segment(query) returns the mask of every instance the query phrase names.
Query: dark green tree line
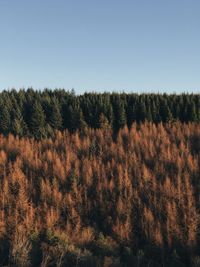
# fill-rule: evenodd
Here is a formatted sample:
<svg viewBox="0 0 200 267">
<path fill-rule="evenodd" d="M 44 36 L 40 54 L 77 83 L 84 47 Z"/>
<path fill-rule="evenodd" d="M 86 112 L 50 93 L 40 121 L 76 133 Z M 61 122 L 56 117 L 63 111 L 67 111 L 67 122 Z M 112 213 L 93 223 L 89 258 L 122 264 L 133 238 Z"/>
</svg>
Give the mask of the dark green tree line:
<svg viewBox="0 0 200 267">
<path fill-rule="evenodd" d="M 0 133 L 7 135 L 10 133 L 20 136 L 26 135 L 38 138 L 53 136 L 55 130 L 68 130 L 72 132 L 83 129 L 86 125 L 91 128 L 102 128 L 102 119 L 116 131 L 125 126 L 131 127 L 133 122 L 141 123 L 145 121 L 150 121 L 156 123 L 162 122 L 164 123 L 176 121 L 187 122 L 200 122 L 200 94 L 182 94 L 178 95 L 174 94 L 136 94 L 132 93 L 128 94 L 122 93 L 86 93 L 82 95 L 75 95 L 75 91 L 55 90 L 46 89 L 42 91 L 36 91 L 32 89 L 26 90 L 18 90 L 4 91 L 0 93 Z"/>
</svg>

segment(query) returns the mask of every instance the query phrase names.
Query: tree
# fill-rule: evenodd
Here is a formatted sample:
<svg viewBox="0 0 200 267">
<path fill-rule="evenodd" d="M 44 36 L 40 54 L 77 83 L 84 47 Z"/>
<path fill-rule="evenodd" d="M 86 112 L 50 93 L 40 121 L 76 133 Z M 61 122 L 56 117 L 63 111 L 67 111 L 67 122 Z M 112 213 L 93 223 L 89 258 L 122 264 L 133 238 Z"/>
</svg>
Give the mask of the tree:
<svg viewBox="0 0 200 267">
<path fill-rule="evenodd" d="M 33 106 L 32 110 L 31 119 L 31 131 L 32 135 L 36 137 L 36 139 L 39 139 L 43 137 L 46 137 L 45 126 L 45 117 L 44 112 L 41 105 L 38 101 L 36 101 Z"/>
<path fill-rule="evenodd" d="M 73 132 L 78 129 L 81 130 L 83 130 L 87 125 L 84 119 L 83 113 L 79 106 L 75 104 L 76 105 L 72 106 L 70 105 L 69 109 L 68 118 L 68 125 L 70 132 Z"/>
<path fill-rule="evenodd" d="M 160 116 L 163 122 L 170 122 L 168 121 L 172 120 L 173 117 L 168 105 L 167 104 L 165 100 L 163 100 L 161 101 L 160 110 Z"/>
<path fill-rule="evenodd" d="M 146 109 L 145 103 L 142 99 L 138 104 L 137 109 L 137 121 L 140 122 L 144 122 L 146 118 L 146 112 L 147 114 Z"/>
<path fill-rule="evenodd" d="M 25 134 L 27 130 L 26 128 L 26 125 L 23 118 L 22 114 L 19 108 L 17 107 L 16 106 L 15 111 L 13 115 L 12 126 L 12 131 L 14 135 L 23 136 L 24 132 Z"/>
<path fill-rule="evenodd" d="M 160 116 L 159 115 L 158 109 L 154 101 L 153 101 L 151 105 L 151 108 L 152 112 L 151 110 L 152 118 L 153 122 L 156 123 L 160 122 L 161 120 Z"/>
<path fill-rule="evenodd" d="M 198 119 L 197 112 L 196 111 L 196 107 L 194 102 L 192 102 L 189 106 L 188 117 L 189 121 L 197 121 Z"/>
<path fill-rule="evenodd" d="M 110 126 L 108 120 L 104 114 L 102 112 L 99 116 L 98 128 L 104 128 L 102 129 L 108 128 L 109 130 Z"/>
<path fill-rule="evenodd" d="M 62 117 L 60 109 L 58 100 L 55 98 L 54 98 L 51 105 L 51 111 L 50 120 L 50 124 L 53 129 L 61 130 L 62 128 Z"/>
<path fill-rule="evenodd" d="M 148 121 L 152 121 L 152 117 L 151 106 L 149 102 L 146 109 L 146 118 L 144 118 Z"/>
<path fill-rule="evenodd" d="M 126 114 L 123 100 L 118 96 L 117 97 L 114 102 L 114 113 L 115 117 L 114 122 L 114 128 L 117 132 L 120 128 L 123 128 L 126 124 L 127 120 L 126 119 Z"/>
<path fill-rule="evenodd" d="M 10 130 L 10 125 L 11 121 L 10 118 L 10 114 L 6 105 L 1 104 L 0 107 L 0 129 L 1 133 L 6 134 L 8 134 Z"/>
</svg>

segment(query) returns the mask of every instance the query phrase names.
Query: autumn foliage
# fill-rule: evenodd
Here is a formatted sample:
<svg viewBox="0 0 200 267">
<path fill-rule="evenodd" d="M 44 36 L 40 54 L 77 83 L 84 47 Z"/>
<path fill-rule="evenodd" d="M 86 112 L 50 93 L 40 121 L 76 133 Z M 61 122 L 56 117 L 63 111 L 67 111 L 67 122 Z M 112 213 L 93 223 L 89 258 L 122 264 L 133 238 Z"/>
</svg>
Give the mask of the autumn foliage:
<svg viewBox="0 0 200 267">
<path fill-rule="evenodd" d="M 109 127 L 94 130 L 87 128 L 82 131 L 71 134 L 66 131 L 62 133 L 58 131 L 53 139 L 44 139 L 38 142 L 32 138 L 20 138 L 10 135 L 6 137 L 0 136 L 0 265 L 20 266 L 194 266 L 199 261 L 200 249 L 199 227 L 200 203 L 200 123 L 190 123 L 186 124 L 178 122 L 156 125 L 149 122 L 140 124 L 134 123 L 130 129 L 124 127 L 115 136 Z"/>
</svg>

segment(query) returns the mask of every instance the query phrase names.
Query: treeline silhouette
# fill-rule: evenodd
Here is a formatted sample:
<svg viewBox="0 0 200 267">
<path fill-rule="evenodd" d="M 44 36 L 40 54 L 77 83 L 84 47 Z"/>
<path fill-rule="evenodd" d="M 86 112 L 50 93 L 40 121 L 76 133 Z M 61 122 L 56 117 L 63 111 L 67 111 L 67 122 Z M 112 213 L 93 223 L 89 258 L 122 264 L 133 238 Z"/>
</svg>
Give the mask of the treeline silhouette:
<svg viewBox="0 0 200 267">
<path fill-rule="evenodd" d="M 156 123 L 173 121 L 190 122 L 200 122 L 200 94 L 182 94 L 178 95 L 174 94 L 170 95 L 164 94 L 130 94 L 104 93 L 100 94 L 94 93 L 86 93 L 82 95 L 75 95 L 74 91 L 67 92 L 64 90 L 56 90 L 52 91 L 47 89 L 43 91 L 34 91 L 32 88 L 27 90 L 21 90 L 17 92 L 16 90 L 4 91 L 0 93 L 0 132 L 6 135 L 10 133 L 16 136 L 33 136 L 38 139 L 48 137 L 53 137 L 55 130 L 63 130 L 68 129 L 71 133 L 86 127 L 93 128 L 100 128 L 105 124 L 109 125 L 116 132 L 127 124 L 130 129 L 133 122 L 141 123 L 147 121 Z"/>
<path fill-rule="evenodd" d="M 133 266 L 140 267 L 170 266 L 195 267 L 200 266 L 200 238 L 199 233 L 200 219 L 200 124 L 196 122 L 183 123 L 179 122 L 159 123 L 146 122 L 142 123 L 133 123 L 130 129 L 126 126 L 118 131 L 117 137 L 113 141 L 113 130 L 106 124 L 100 129 L 85 128 L 73 133 L 56 131 L 53 138 L 38 140 L 28 137 L 0 136 L 0 266 L 43 266 L 91 267 L 100 266 L 106 267 Z M 114 106 L 115 99 L 119 99 L 122 103 L 126 103 L 126 99 L 150 99 L 162 101 L 165 97 L 160 96 L 92 95 L 75 97 L 62 92 L 54 93 L 46 92 L 42 93 L 24 92 L 16 93 L 12 92 L 4 95 L 17 100 L 19 107 L 25 107 L 28 111 L 28 105 L 38 98 L 37 105 L 42 101 L 43 111 L 45 99 L 54 100 L 55 94 L 59 104 L 67 98 L 77 101 L 90 103 L 95 108 L 99 108 L 92 101 L 100 103 L 102 98 L 108 99 L 109 107 Z M 175 103 L 190 102 L 197 108 L 199 97 L 191 95 L 181 96 L 170 96 L 165 98 L 175 109 Z M 87 114 L 87 110 L 82 107 L 83 114 Z M 34 98 L 27 102 L 30 95 Z M 19 99 L 23 99 L 21 105 Z M 91 110 L 91 116 L 95 115 Z"/>
</svg>

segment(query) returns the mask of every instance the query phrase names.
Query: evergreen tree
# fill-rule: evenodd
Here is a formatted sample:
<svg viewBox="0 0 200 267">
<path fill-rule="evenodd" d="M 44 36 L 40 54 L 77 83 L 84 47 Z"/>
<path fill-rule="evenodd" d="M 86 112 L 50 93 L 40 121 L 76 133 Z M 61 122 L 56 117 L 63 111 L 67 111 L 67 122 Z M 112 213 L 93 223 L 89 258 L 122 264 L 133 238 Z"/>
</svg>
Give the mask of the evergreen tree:
<svg viewBox="0 0 200 267">
<path fill-rule="evenodd" d="M 32 110 L 31 121 L 31 131 L 32 135 L 36 137 L 38 139 L 44 137 L 46 137 L 45 126 L 45 117 L 44 112 L 41 105 L 38 101 L 36 101 L 33 106 Z"/>
<path fill-rule="evenodd" d="M 195 104 L 193 101 L 189 106 L 188 116 L 188 120 L 191 121 L 195 121 L 193 122 L 198 121 L 198 118 L 196 110 Z"/>
<path fill-rule="evenodd" d="M 179 120 L 182 122 L 200 121 L 200 98 L 199 94 L 164 95 L 156 94 L 127 94 L 105 93 L 101 94 L 93 93 L 88 93 L 78 96 L 73 91 L 67 92 L 64 90 L 56 90 L 52 91 L 48 89 L 42 91 L 35 91 L 32 89 L 18 91 L 13 90 L 9 92 L 5 91 L 0 93 L 0 133 L 6 134 L 10 132 L 20 136 L 31 133 L 34 137 L 36 128 L 38 129 L 36 135 L 52 136 L 55 129 L 61 130 L 68 129 L 72 132 L 77 129 L 84 128 L 86 124 L 92 128 L 100 128 L 99 124 L 103 123 L 99 120 L 102 113 L 112 128 L 117 131 L 126 125 L 130 128 L 134 121 L 139 123 L 146 120 L 158 123 L 162 121 L 165 123 L 174 119 Z M 40 117 L 43 113 L 41 122 L 32 122 L 33 106 L 34 102 L 40 103 L 39 114 L 36 116 Z M 32 125 L 38 125 L 37 127 Z"/>
<path fill-rule="evenodd" d="M 62 128 L 62 117 L 60 109 L 58 100 L 55 97 L 52 102 L 51 108 L 50 123 L 51 127 L 54 129 L 61 130 Z"/>
<path fill-rule="evenodd" d="M 152 116 L 152 121 L 155 123 L 161 122 L 159 121 L 161 120 L 159 114 L 158 109 L 155 102 L 153 101 L 151 105 L 151 110 L 152 108 L 151 112 Z"/>
<path fill-rule="evenodd" d="M 160 109 L 160 115 L 162 122 L 167 122 L 171 121 L 173 117 L 172 116 L 171 112 L 168 105 L 167 105 L 166 101 L 162 100 L 161 102 Z"/>
<path fill-rule="evenodd" d="M 84 119 L 83 113 L 79 106 L 75 105 L 74 107 L 70 106 L 69 109 L 69 115 L 68 119 L 69 123 L 69 128 L 70 132 L 73 132 L 77 130 L 77 129 L 82 130 L 84 130 L 87 125 Z"/>
<path fill-rule="evenodd" d="M 152 121 L 152 119 L 151 108 L 149 104 L 147 107 L 146 116 L 146 120 L 150 122 Z"/>
<path fill-rule="evenodd" d="M 114 129 L 118 131 L 121 128 L 125 126 L 127 121 L 126 118 L 126 114 L 123 100 L 122 100 L 118 97 L 117 96 L 116 102 L 114 104 L 114 110 L 115 116 L 114 125 Z"/>
<path fill-rule="evenodd" d="M 137 104 L 137 121 L 140 122 L 144 122 L 145 120 L 146 119 L 147 119 L 145 102 L 143 100 L 139 100 L 141 101 Z"/>
<path fill-rule="evenodd" d="M 10 130 L 10 126 L 11 120 L 9 111 L 7 107 L 7 105 L 5 105 L 1 104 L 0 107 L 0 132 L 4 134 L 8 134 Z"/>
<path fill-rule="evenodd" d="M 19 108 L 17 107 L 16 106 L 15 111 L 13 115 L 12 124 L 12 131 L 14 135 L 23 136 L 24 132 L 25 134 L 27 130 L 26 127 L 22 114 Z"/>
<path fill-rule="evenodd" d="M 180 103 L 176 103 L 175 107 L 174 108 L 175 111 L 174 112 L 175 116 L 173 116 L 177 119 L 181 118 L 181 112 Z"/>
<path fill-rule="evenodd" d="M 108 120 L 102 112 L 99 117 L 98 128 L 107 129 L 111 128 L 110 127 Z"/>
<path fill-rule="evenodd" d="M 127 105 L 127 124 L 129 128 L 130 128 L 133 122 L 136 121 L 137 114 L 136 114 L 137 112 L 136 107 L 135 98 L 131 98 L 133 97 L 129 98 Z"/>
<path fill-rule="evenodd" d="M 77 112 L 77 118 L 76 116 L 77 120 L 77 127 L 80 131 L 84 131 L 86 129 L 87 125 L 87 123 L 85 122 L 82 110 L 81 110 Z"/>
</svg>

